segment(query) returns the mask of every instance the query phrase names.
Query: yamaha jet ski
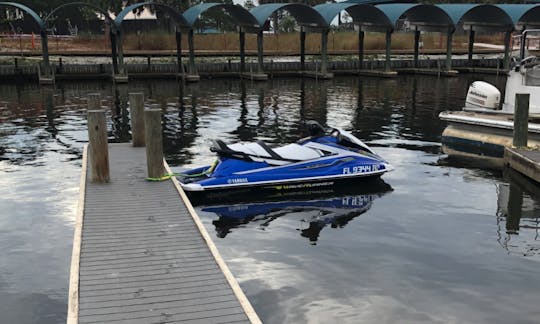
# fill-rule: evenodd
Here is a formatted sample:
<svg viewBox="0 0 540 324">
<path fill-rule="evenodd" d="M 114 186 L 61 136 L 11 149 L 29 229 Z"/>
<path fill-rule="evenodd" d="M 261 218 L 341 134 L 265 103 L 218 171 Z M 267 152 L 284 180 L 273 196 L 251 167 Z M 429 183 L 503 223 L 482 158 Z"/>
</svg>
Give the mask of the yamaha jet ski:
<svg viewBox="0 0 540 324">
<path fill-rule="evenodd" d="M 378 177 L 393 169 L 391 165 L 375 153 L 366 145 L 350 133 L 339 128 L 324 129 L 319 123 L 310 120 L 306 124 L 310 136 L 296 142 L 272 149 L 265 143 L 261 141 L 246 143 L 225 144 L 222 140 L 214 140 L 210 150 L 218 154 L 218 159 L 213 165 L 201 167 L 183 172 L 179 177 L 180 182 L 184 190 L 191 192 L 204 192 L 216 190 L 227 190 L 235 188 L 294 189 L 333 185 L 335 181 L 341 180 Z"/>
</svg>

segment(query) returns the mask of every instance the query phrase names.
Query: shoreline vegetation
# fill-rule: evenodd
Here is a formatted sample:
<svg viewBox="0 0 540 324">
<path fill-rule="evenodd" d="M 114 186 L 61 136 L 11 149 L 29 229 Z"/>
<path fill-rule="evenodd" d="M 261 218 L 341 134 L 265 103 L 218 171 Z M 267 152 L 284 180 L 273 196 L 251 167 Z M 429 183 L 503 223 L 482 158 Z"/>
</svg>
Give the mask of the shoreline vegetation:
<svg viewBox="0 0 540 324">
<path fill-rule="evenodd" d="M 79 36 L 63 37 L 48 36 L 49 51 L 65 54 L 72 52 L 110 52 L 110 41 L 108 37 L 101 35 L 80 34 Z M 124 39 L 123 46 L 125 52 L 134 51 L 176 51 L 176 43 L 174 35 L 164 32 L 154 32 L 142 34 L 127 34 Z M 229 32 L 216 34 L 194 34 L 194 48 L 197 53 L 207 52 L 239 52 L 239 38 L 237 32 Z M 275 55 L 291 55 L 300 51 L 299 33 L 264 34 L 264 52 L 271 52 Z M 38 35 L 2 35 L 0 39 L 0 52 L 21 53 L 41 52 L 41 41 Z M 331 32 L 328 36 L 328 53 L 339 52 L 351 54 L 358 53 L 358 32 L 348 31 Z M 427 33 L 420 36 L 420 51 L 437 51 L 446 50 L 446 35 L 438 33 Z M 392 34 L 392 51 L 412 51 L 414 47 L 414 33 L 397 33 Z M 385 51 L 385 34 L 366 32 L 364 44 L 364 51 Z M 306 53 L 316 53 L 320 52 L 321 38 L 319 33 L 307 33 L 306 38 Z M 475 42 L 502 46 L 504 35 L 500 33 L 485 35 L 476 35 Z M 453 50 L 467 50 L 468 44 L 468 38 L 466 34 L 453 36 Z M 245 49 L 247 53 L 257 52 L 256 34 L 246 34 Z M 187 36 L 183 34 L 181 47 L 184 53 L 188 51 Z"/>
</svg>

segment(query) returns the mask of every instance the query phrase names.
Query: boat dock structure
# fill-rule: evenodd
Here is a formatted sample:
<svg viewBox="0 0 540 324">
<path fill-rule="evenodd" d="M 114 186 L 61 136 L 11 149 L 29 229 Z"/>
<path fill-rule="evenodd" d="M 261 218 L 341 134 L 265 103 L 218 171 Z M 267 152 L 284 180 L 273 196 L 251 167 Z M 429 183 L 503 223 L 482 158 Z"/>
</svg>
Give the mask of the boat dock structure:
<svg viewBox="0 0 540 324">
<path fill-rule="evenodd" d="M 148 181 L 157 156 L 162 160 L 156 171 L 171 173 L 164 159 L 157 154 L 149 158 L 148 153 L 152 151 L 134 136 L 134 143 L 108 144 L 104 111 L 89 110 L 89 144 L 84 148 L 79 204 L 75 229 L 70 279 L 68 318 L 67 323 L 244 323 L 260 323 L 259 318 L 228 268 L 175 177 L 168 176 L 160 181 Z M 141 129 L 140 117 L 132 121 L 132 128 Z M 146 122 L 148 138 L 162 129 L 149 130 Z M 161 112 L 157 109 L 157 121 Z"/>
<path fill-rule="evenodd" d="M 473 62 L 474 42 L 479 33 L 504 33 L 504 46 L 503 70 L 509 70 L 512 45 L 512 32 L 540 26 L 540 4 L 490 4 L 456 3 L 435 5 L 386 0 L 368 2 L 351 0 L 339 3 L 323 3 L 313 7 L 298 3 L 269 3 L 256 6 L 249 10 L 239 5 L 219 3 L 199 3 L 182 12 L 177 7 L 155 1 L 138 3 L 127 6 L 113 17 L 107 9 L 83 2 L 64 3 L 42 17 L 31 8 L 16 2 L 0 2 L 0 6 L 15 9 L 29 17 L 37 24 L 42 56 L 38 71 L 40 84 L 54 84 L 57 67 L 51 63 L 49 49 L 49 35 L 54 20 L 58 13 L 69 7 L 79 10 L 85 9 L 100 14 L 103 18 L 104 29 L 108 31 L 111 57 L 111 71 L 107 71 L 115 82 L 124 83 L 128 81 L 131 74 L 125 66 L 123 40 L 129 30 L 125 22 L 127 15 L 149 6 L 166 14 L 160 16 L 167 18 L 174 26 L 174 37 L 176 45 L 176 61 L 174 73 L 186 81 L 196 82 L 201 78 L 195 62 L 195 44 L 194 37 L 198 21 L 210 10 L 220 9 L 230 17 L 238 32 L 239 76 L 255 80 L 267 80 L 268 74 L 264 60 L 264 37 L 267 25 L 274 15 L 281 11 L 287 11 L 299 26 L 300 69 L 307 76 L 325 79 L 333 78 L 328 57 L 329 34 L 333 28 L 332 22 L 345 11 L 350 17 L 358 33 L 356 58 L 357 73 L 365 74 L 365 37 L 367 32 L 377 32 L 385 35 L 385 49 L 383 70 L 373 71 L 369 70 L 366 74 L 387 77 L 395 75 L 391 61 L 393 33 L 400 30 L 414 33 L 412 66 L 408 73 L 433 74 L 442 74 L 422 66 L 419 62 L 422 33 L 435 32 L 446 36 L 444 75 L 452 76 L 457 72 L 452 64 L 454 34 L 458 29 L 468 32 L 468 69 L 474 70 Z M 306 70 L 306 33 L 320 35 L 319 65 L 315 71 Z M 250 64 L 249 69 L 246 60 L 246 33 L 256 36 L 257 59 L 255 64 Z M 182 38 L 187 36 L 189 57 L 185 70 L 183 65 L 182 50 Z M 527 42 L 524 36 L 520 41 Z"/>
<path fill-rule="evenodd" d="M 507 166 L 535 181 L 540 184 L 540 150 L 536 149 L 522 149 L 507 147 L 504 153 L 504 161 Z"/>
</svg>

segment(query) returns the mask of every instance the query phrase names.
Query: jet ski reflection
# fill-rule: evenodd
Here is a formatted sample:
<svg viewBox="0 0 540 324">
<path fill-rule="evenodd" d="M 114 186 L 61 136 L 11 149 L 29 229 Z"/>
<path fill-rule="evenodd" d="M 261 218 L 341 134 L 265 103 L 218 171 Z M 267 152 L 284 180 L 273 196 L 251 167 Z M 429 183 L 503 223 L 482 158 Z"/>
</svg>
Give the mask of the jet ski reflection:
<svg viewBox="0 0 540 324">
<path fill-rule="evenodd" d="M 299 224 L 297 229 L 301 236 L 308 238 L 312 245 L 316 243 L 322 230 L 328 226 L 332 228 L 342 228 L 355 218 L 364 213 L 372 206 L 374 200 L 391 191 L 391 187 L 381 179 L 374 179 L 369 186 L 358 186 L 325 188 L 295 191 L 287 191 L 270 195 L 261 195 L 243 196 L 243 201 L 230 202 L 225 204 L 218 198 L 221 204 L 217 205 L 208 200 L 206 206 L 198 206 L 204 212 L 216 214 L 218 218 L 213 221 L 218 237 L 224 238 L 234 229 L 253 222 L 260 228 L 266 228 L 275 220 L 281 217 L 298 220 Z"/>
</svg>

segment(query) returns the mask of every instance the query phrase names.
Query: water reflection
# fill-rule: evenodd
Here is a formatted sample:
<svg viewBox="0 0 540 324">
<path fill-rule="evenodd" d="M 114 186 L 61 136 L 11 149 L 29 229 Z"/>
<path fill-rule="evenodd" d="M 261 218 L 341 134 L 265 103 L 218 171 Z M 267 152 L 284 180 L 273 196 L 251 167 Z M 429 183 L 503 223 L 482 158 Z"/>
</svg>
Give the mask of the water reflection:
<svg viewBox="0 0 540 324">
<path fill-rule="evenodd" d="M 508 183 L 498 185 L 498 206 L 497 211 L 498 241 L 503 248 L 507 250 L 509 254 L 514 254 L 526 256 L 540 256 L 540 205 L 537 204 L 540 199 L 540 189 L 537 184 L 520 174 L 510 169 L 505 169 L 504 176 Z"/>
<path fill-rule="evenodd" d="M 218 218 L 212 221 L 218 237 L 224 238 L 235 229 L 243 227 L 247 224 L 266 230 L 277 218 L 285 218 L 290 221 L 294 220 L 298 226 L 297 230 L 302 237 L 306 237 L 312 245 L 316 243 L 322 230 L 328 226 L 332 228 L 341 228 L 345 226 L 351 221 L 371 208 L 374 200 L 391 191 L 392 187 L 380 179 L 357 183 L 348 183 L 341 187 L 333 187 L 313 190 L 276 192 L 271 194 L 265 193 L 257 193 L 245 191 L 208 194 L 201 200 L 194 200 L 195 204 L 203 202 L 199 209 L 204 212 L 215 214 Z M 212 201 L 219 203 L 212 206 Z M 223 200 L 230 203 L 223 204 Z"/>
</svg>

